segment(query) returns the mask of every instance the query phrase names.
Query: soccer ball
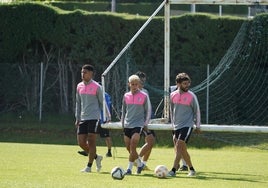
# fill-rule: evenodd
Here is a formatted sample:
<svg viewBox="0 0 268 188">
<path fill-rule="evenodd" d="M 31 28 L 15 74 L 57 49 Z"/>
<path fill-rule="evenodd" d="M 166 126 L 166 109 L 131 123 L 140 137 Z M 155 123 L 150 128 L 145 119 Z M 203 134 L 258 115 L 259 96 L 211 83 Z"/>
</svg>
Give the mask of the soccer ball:
<svg viewBox="0 0 268 188">
<path fill-rule="evenodd" d="M 155 176 L 159 178 L 166 178 L 168 173 L 168 168 L 164 165 L 159 165 L 155 168 L 154 172 Z"/>
<path fill-rule="evenodd" d="M 118 166 L 116 167 L 115 167 L 111 170 L 111 174 L 112 178 L 118 180 L 122 180 L 124 178 L 125 174 L 125 173 L 124 169 Z"/>
</svg>

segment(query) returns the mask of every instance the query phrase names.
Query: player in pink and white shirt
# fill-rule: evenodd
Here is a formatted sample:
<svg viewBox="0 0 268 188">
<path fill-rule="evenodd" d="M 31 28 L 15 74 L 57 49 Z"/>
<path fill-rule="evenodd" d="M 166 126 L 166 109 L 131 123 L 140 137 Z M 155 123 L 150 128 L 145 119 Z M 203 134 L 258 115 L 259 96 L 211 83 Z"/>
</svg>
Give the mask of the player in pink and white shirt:
<svg viewBox="0 0 268 188">
<path fill-rule="evenodd" d="M 199 104 L 196 96 L 193 92 L 189 91 L 190 83 L 191 85 L 191 80 L 189 76 L 185 73 L 179 73 L 176 77 L 177 90 L 173 91 L 170 95 L 170 108 L 171 123 L 174 129 L 174 136 L 173 140 L 176 140 L 175 146 L 176 154 L 174 161 L 172 170 L 169 172 L 169 176 L 176 176 L 176 171 L 181 158 L 183 158 L 187 164 L 190 170 L 188 176 L 194 176 L 196 173 L 191 161 L 190 156 L 187 150 L 186 144 L 188 141 L 192 132 L 195 123 L 197 133 L 200 133 L 200 113 Z"/>
<path fill-rule="evenodd" d="M 134 161 L 138 159 L 137 146 L 139 142 L 141 134 L 144 128 L 146 131 L 151 115 L 151 103 L 149 98 L 147 94 L 139 89 L 140 82 L 140 78 L 136 75 L 129 76 L 129 80 L 128 86 L 129 84 L 130 91 L 124 94 L 122 105 L 122 116 L 121 118 L 122 126 L 124 129 L 124 140 L 126 148 L 129 152 L 129 162 L 126 173 L 128 175 L 132 174 L 132 170 Z M 142 164 L 140 160 L 137 160 L 137 165 L 138 169 L 142 167 Z M 139 172 L 139 170 L 136 171 Z"/>
</svg>

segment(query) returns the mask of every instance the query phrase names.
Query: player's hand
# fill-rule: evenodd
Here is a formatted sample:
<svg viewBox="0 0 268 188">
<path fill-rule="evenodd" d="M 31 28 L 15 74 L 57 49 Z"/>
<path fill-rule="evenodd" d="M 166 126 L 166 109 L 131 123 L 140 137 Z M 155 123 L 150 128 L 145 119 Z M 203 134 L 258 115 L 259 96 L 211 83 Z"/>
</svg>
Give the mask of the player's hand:
<svg viewBox="0 0 268 188">
<path fill-rule="evenodd" d="M 196 127 L 195 130 L 195 131 L 196 134 L 200 134 L 201 132 L 201 131 L 200 127 Z"/>
<path fill-rule="evenodd" d="M 75 125 L 76 129 L 78 128 L 80 121 L 75 121 Z"/>
<path fill-rule="evenodd" d="M 147 132 L 148 132 L 148 126 L 144 126 L 143 130 Z"/>
</svg>

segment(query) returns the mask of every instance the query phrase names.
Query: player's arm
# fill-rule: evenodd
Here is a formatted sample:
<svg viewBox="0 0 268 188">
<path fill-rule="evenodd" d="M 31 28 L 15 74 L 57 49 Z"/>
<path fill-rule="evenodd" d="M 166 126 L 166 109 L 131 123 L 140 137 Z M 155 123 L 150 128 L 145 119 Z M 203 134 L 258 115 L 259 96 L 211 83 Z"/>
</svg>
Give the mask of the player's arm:
<svg viewBox="0 0 268 188">
<path fill-rule="evenodd" d="M 122 128 L 124 128 L 124 122 L 126 110 L 126 104 L 123 96 L 122 106 L 121 113 L 122 113 L 121 116 L 121 120 Z"/>
<path fill-rule="evenodd" d="M 201 126 L 200 128 L 201 123 L 201 119 L 200 110 L 199 103 L 197 98 L 194 94 L 193 103 L 193 107 L 194 111 L 193 109 L 194 116 L 194 120 L 196 127 L 196 131 L 194 132 L 199 133 L 201 132 Z"/>
<path fill-rule="evenodd" d="M 77 90 L 76 97 L 76 101 L 75 116 L 76 120 L 75 123 L 75 127 L 77 128 L 80 122 L 81 116 L 81 98 Z"/>
<path fill-rule="evenodd" d="M 147 95 L 145 103 L 145 109 L 146 115 L 144 125 L 144 129 L 146 127 L 147 130 L 147 127 L 151 118 L 152 108 L 150 100 L 148 95 Z"/>
</svg>

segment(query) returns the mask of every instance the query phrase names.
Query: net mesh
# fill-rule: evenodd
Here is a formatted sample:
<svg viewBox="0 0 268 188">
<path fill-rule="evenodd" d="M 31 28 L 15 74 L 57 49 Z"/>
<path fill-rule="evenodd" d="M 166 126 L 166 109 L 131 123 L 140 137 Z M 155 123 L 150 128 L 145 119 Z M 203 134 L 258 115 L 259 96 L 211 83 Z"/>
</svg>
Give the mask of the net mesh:
<svg viewBox="0 0 268 188">
<path fill-rule="evenodd" d="M 217 124 L 266 125 L 268 122 L 268 73 L 267 69 L 268 65 L 268 34 L 267 17 L 257 16 L 252 21 L 243 23 L 232 44 L 215 68 L 211 72 L 207 78 L 191 88 L 196 94 L 199 100 L 202 120 L 204 123 L 208 109 L 208 124 Z M 131 52 L 131 46 L 121 57 L 119 61 L 115 64 L 105 77 L 106 87 L 106 91 L 112 96 L 114 111 L 118 118 L 120 113 L 123 94 L 128 90 L 127 83 L 127 78 L 139 70 L 144 70 L 144 67 L 149 65 L 138 65 L 135 60 Z M 144 87 L 149 91 L 154 113 L 154 117 L 158 118 L 163 116 L 163 96 L 165 95 L 163 85 L 153 85 L 153 80 L 157 78 L 162 79 L 163 75 L 156 76 L 153 72 L 146 72 L 147 76 L 147 82 Z M 209 109 L 206 108 L 207 100 L 207 85 L 209 85 Z M 204 66 L 199 71 L 206 75 L 206 67 Z M 164 75 L 164 66 L 152 67 L 156 69 L 163 69 Z"/>
<path fill-rule="evenodd" d="M 267 47 L 268 42 L 267 37 L 268 31 L 264 24 L 268 24 L 260 16 L 248 24 L 243 24 L 232 45 L 213 72 L 209 76 L 205 82 L 210 81 L 209 106 L 209 121 L 218 124 L 244 124 L 248 125 L 252 124 L 257 125 L 264 125 L 268 123 L 268 106 L 267 108 L 268 98 L 267 99 L 268 90 L 267 83 L 268 85 L 267 62 L 268 58 Z M 202 87 L 198 86 L 194 87 L 198 95 L 201 102 L 206 100 L 206 91 L 202 84 Z M 204 103 L 201 103 L 203 113 L 204 115 Z"/>
</svg>

